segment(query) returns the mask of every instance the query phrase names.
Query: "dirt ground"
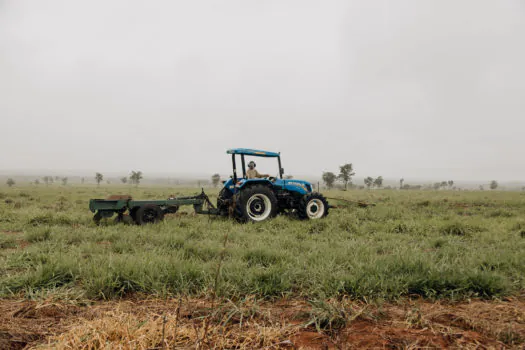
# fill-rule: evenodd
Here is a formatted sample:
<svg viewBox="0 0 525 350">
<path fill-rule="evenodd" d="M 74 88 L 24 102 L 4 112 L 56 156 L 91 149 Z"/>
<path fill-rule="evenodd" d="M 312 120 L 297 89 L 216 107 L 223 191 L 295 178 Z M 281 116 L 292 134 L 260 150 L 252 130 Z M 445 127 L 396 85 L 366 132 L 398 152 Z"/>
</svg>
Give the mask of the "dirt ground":
<svg viewBox="0 0 525 350">
<path fill-rule="evenodd" d="M 368 303 L 345 300 L 335 300 L 320 304 L 299 300 L 257 301 L 250 299 L 235 302 L 224 300 L 220 302 L 207 299 L 157 299 L 136 297 L 118 301 L 98 301 L 85 304 L 75 301 L 60 301 L 48 300 L 36 301 L 5 299 L 0 301 L 0 349 L 26 349 L 30 348 L 77 349 L 115 348 L 128 349 L 206 349 L 210 348 L 321 349 L 387 348 L 397 349 L 454 347 L 484 349 L 525 348 L 525 296 L 495 301 L 475 300 L 457 303 L 405 299 L 396 303 Z"/>
</svg>

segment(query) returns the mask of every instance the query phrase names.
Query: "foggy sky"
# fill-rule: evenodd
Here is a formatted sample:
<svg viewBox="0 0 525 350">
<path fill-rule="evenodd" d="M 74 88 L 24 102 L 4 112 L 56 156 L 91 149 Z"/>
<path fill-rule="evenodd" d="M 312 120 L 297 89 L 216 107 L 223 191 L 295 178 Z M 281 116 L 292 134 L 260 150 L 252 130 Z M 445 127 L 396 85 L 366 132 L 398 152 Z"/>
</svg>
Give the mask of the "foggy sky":
<svg viewBox="0 0 525 350">
<path fill-rule="evenodd" d="M 262 0 L 194 1 L 0 1 L 0 170 L 86 172 L 128 172 L 141 169 L 145 174 L 229 173 L 231 166 L 225 149 L 232 147 L 258 148 L 282 152 L 285 170 L 292 174 L 320 175 L 324 171 L 337 171 L 339 164 L 353 162 L 358 177 L 381 175 L 388 178 L 475 180 L 523 180 L 525 176 L 525 63 L 525 2 L 517 0 L 353 1 Z"/>
</svg>

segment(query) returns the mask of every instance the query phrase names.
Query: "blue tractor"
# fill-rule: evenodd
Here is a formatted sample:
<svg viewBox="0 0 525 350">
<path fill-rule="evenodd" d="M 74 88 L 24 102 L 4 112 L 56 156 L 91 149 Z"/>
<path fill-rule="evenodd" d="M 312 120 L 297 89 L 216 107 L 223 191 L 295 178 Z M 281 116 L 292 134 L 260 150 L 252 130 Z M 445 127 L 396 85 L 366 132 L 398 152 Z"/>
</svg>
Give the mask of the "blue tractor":
<svg viewBox="0 0 525 350">
<path fill-rule="evenodd" d="M 288 212 L 296 214 L 301 219 L 319 219 L 328 215 L 329 205 L 325 197 L 321 194 L 313 191 L 312 185 L 307 181 L 283 178 L 284 172 L 281 163 L 280 153 L 249 149 L 238 148 L 228 150 L 227 153 L 232 155 L 233 174 L 230 179 L 224 182 L 224 188 L 220 191 L 217 203 L 217 210 L 219 215 L 233 217 L 242 222 L 259 222 L 274 217 L 278 214 Z M 277 158 L 278 166 L 278 177 L 256 178 L 249 179 L 247 175 L 246 156 L 255 157 Z M 242 173 L 238 173 L 238 156 L 239 156 Z"/>
<path fill-rule="evenodd" d="M 107 199 L 91 199 L 89 203 L 90 210 L 95 213 L 94 220 L 97 224 L 104 218 L 109 218 L 117 214 L 116 222 L 134 222 L 139 225 L 153 223 L 161 221 L 165 214 L 176 213 L 180 205 L 193 205 L 196 214 L 218 215 L 232 217 L 241 222 L 259 222 L 274 217 L 279 214 L 289 212 L 296 215 L 301 219 L 319 219 L 328 215 L 329 207 L 325 197 L 319 193 L 313 191 L 313 187 L 309 182 L 300 180 L 283 178 L 284 173 L 279 153 L 248 149 L 231 149 L 226 152 L 232 155 L 233 174 L 229 180 L 224 182 L 224 186 L 219 194 L 216 207 L 214 207 L 209 198 L 203 191 L 198 195 L 186 197 L 173 197 L 163 200 L 135 200 L 128 196 L 113 196 Z M 253 174 L 253 170 L 246 171 L 246 156 L 255 157 L 277 158 L 278 164 L 278 177 L 252 178 L 247 174 Z M 237 170 L 237 156 L 241 157 L 242 177 Z"/>
</svg>

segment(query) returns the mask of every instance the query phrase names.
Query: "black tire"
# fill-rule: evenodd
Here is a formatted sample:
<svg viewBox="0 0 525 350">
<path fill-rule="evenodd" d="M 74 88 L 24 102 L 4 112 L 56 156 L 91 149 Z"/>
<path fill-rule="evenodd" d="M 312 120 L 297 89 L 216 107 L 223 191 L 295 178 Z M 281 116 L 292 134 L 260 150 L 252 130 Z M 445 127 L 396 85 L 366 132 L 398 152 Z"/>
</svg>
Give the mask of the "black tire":
<svg viewBox="0 0 525 350">
<path fill-rule="evenodd" d="M 175 214 L 179 210 L 179 206 L 177 205 L 171 205 L 173 206 L 169 206 L 164 209 L 163 212 L 164 215 L 169 214 Z"/>
<path fill-rule="evenodd" d="M 114 220 L 115 223 L 122 223 L 126 225 L 130 225 L 134 223 L 134 219 L 129 215 L 117 215 Z"/>
<path fill-rule="evenodd" d="M 322 194 L 315 192 L 308 194 L 304 195 L 300 201 L 298 206 L 297 211 L 299 218 L 304 220 L 309 219 L 313 220 L 322 218 L 327 216 L 329 211 L 329 207 L 328 203 L 326 199 Z"/>
<path fill-rule="evenodd" d="M 98 210 L 93 217 L 93 220 L 94 222 L 97 226 L 100 225 L 100 220 L 101 222 L 102 216 L 101 214 Z"/>
<path fill-rule="evenodd" d="M 230 215 L 230 207 L 233 197 L 233 193 L 229 190 L 225 188 L 223 188 L 220 192 L 217 199 L 217 208 L 219 211 L 219 215 L 223 216 L 227 216 Z"/>
<path fill-rule="evenodd" d="M 236 218 L 242 222 L 260 222 L 276 216 L 278 208 L 278 203 L 275 195 L 271 189 L 265 186 L 257 185 L 242 190 L 237 196 L 236 201 Z"/>
<path fill-rule="evenodd" d="M 157 223 L 163 220 L 164 216 L 162 209 L 156 205 L 151 204 L 149 205 L 145 205 L 139 208 L 136 212 L 134 216 L 135 222 L 139 225 L 143 225 L 148 224 Z"/>
<path fill-rule="evenodd" d="M 134 207 L 129 210 L 129 215 L 132 219 L 135 223 L 136 221 L 136 214 L 139 208 L 140 207 Z"/>
<path fill-rule="evenodd" d="M 218 197 L 218 201 L 224 200 L 228 200 L 232 198 L 233 196 L 233 192 L 228 189 L 224 187 L 223 187 L 219 193 Z"/>
</svg>

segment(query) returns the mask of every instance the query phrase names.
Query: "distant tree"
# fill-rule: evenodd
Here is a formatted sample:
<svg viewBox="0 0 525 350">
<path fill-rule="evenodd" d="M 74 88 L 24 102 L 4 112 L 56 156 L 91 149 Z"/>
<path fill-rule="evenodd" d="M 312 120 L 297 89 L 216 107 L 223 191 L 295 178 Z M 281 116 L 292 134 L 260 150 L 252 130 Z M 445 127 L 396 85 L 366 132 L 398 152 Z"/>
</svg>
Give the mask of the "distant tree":
<svg viewBox="0 0 525 350">
<path fill-rule="evenodd" d="M 364 182 L 367 188 L 370 189 L 370 188 L 373 184 L 374 183 L 374 179 L 373 178 L 369 176 L 364 179 Z"/>
<path fill-rule="evenodd" d="M 112 183 L 110 182 L 112 181 L 108 180 L 106 182 L 108 185 Z"/>
<path fill-rule="evenodd" d="M 480 191 L 484 191 L 484 186 L 482 185 L 480 185 L 479 188 Z"/>
<path fill-rule="evenodd" d="M 121 177 L 120 180 L 123 184 L 126 184 L 128 180 L 128 178 L 126 177 Z"/>
<path fill-rule="evenodd" d="M 8 178 L 6 183 L 9 187 L 13 187 L 11 186 L 15 185 L 15 181 L 11 178 Z"/>
<path fill-rule="evenodd" d="M 441 188 L 442 184 L 443 183 L 437 182 L 433 184 L 433 189 L 435 190 L 439 190 Z"/>
<path fill-rule="evenodd" d="M 323 181 L 327 187 L 329 189 L 333 188 L 333 186 L 337 178 L 337 176 L 332 172 L 323 172 L 322 179 Z"/>
<path fill-rule="evenodd" d="M 64 177 L 61 179 L 63 186 L 66 186 L 68 182 L 68 177 Z"/>
<path fill-rule="evenodd" d="M 142 172 L 140 171 L 132 171 L 130 177 L 130 179 L 131 183 L 136 185 L 137 186 L 139 185 L 141 180 L 143 177 Z"/>
<path fill-rule="evenodd" d="M 400 189 L 403 189 L 404 187 L 404 180 L 405 182 L 404 178 L 401 178 L 400 181 Z"/>
<path fill-rule="evenodd" d="M 59 176 L 55 176 L 54 180 L 58 182 L 60 179 L 60 177 Z"/>
<path fill-rule="evenodd" d="M 454 186 L 454 181 L 453 180 L 449 180 L 448 183 L 448 187 L 451 188 Z"/>
<path fill-rule="evenodd" d="M 494 180 L 492 180 L 490 184 L 490 189 L 493 190 L 497 189 L 498 187 L 498 182 Z"/>
<path fill-rule="evenodd" d="M 348 183 L 352 184 L 352 178 L 355 174 L 352 163 L 348 163 L 341 166 L 340 167 L 340 172 L 338 176 L 338 179 L 343 182 L 345 186 L 345 191 L 347 188 Z"/>
<path fill-rule="evenodd" d="M 44 176 L 42 179 L 44 183 L 45 183 L 47 187 L 48 185 L 53 183 L 53 178 L 50 176 Z"/>
<path fill-rule="evenodd" d="M 524 186 L 521 188 L 523 192 L 524 190 L 525 192 L 525 186 Z"/>
<path fill-rule="evenodd" d="M 381 188 L 383 185 L 383 180 L 382 176 L 377 177 L 374 181 L 374 186 L 378 187 L 376 188 Z"/>
<path fill-rule="evenodd" d="M 99 186 L 103 179 L 103 174 L 97 172 L 95 176 L 95 179 L 97 183 L 97 186 Z"/>
<path fill-rule="evenodd" d="M 442 181 L 441 183 L 441 187 L 444 188 L 446 188 L 448 186 L 448 182 L 446 181 Z"/>
<path fill-rule="evenodd" d="M 81 184 L 84 184 L 85 180 L 85 179 L 83 176 L 81 179 Z"/>
<path fill-rule="evenodd" d="M 219 183 L 221 178 L 220 175 L 221 174 L 216 173 L 212 175 L 211 180 L 214 187 L 217 187 Z"/>
<path fill-rule="evenodd" d="M 35 179 L 34 183 L 35 185 L 39 185 L 40 183 L 39 179 Z"/>
</svg>

